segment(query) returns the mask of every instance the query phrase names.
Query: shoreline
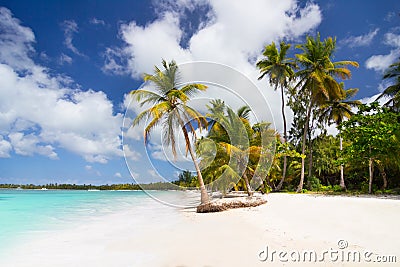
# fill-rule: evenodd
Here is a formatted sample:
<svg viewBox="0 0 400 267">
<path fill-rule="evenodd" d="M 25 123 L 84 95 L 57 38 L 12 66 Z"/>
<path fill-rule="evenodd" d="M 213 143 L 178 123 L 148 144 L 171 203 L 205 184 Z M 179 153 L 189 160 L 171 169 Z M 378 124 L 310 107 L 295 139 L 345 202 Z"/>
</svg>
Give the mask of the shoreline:
<svg viewBox="0 0 400 267">
<path fill-rule="evenodd" d="M 271 251 L 313 250 L 320 252 L 330 249 L 338 249 L 338 239 L 348 242 L 348 250 L 369 250 L 378 255 L 395 255 L 399 263 L 400 232 L 396 230 L 399 218 L 400 200 L 336 196 L 328 197 L 324 195 L 273 193 L 267 195 L 268 203 L 257 207 L 233 209 L 217 213 L 200 214 L 195 212 L 195 208 L 178 209 L 163 205 L 153 200 L 148 206 L 139 209 L 133 208 L 85 220 L 76 226 L 54 231 L 49 231 L 26 243 L 19 246 L 9 254 L 4 264 L 0 259 L 0 265 L 9 266 L 165 266 L 264 266 L 268 264 L 275 266 L 283 265 L 277 258 L 271 263 L 271 256 L 265 261 L 259 260 L 259 253 L 267 248 Z M 340 263 L 345 266 L 362 266 L 358 263 Z M 337 265 L 332 262 L 326 261 L 326 266 Z M 295 265 L 299 266 L 299 262 L 291 262 Z"/>
</svg>

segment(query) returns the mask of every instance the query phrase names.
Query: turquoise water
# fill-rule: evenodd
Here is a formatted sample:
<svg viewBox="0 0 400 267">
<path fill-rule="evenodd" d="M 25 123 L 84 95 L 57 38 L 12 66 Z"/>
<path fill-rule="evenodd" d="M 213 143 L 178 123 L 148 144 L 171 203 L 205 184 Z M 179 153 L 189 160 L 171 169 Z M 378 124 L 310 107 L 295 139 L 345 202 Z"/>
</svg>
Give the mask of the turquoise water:
<svg viewBox="0 0 400 267">
<path fill-rule="evenodd" d="M 89 218 L 91 218 L 127 208 L 143 206 L 150 201 L 155 201 L 141 191 L 84 191 L 62 190 L 10 190 L 0 189 L 0 253 L 6 246 L 8 247 L 23 240 L 41 232 L 64 227 L 69 224 Z"/>
</svg>

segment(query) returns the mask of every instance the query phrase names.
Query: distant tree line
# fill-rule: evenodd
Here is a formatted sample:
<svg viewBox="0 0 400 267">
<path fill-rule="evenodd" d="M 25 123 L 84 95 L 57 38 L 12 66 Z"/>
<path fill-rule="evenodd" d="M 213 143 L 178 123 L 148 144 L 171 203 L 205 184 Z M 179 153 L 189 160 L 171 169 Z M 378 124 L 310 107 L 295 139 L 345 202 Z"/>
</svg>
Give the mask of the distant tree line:
<svg viewBox="0 0 400 267">
<path fill-rule="evenodd" d="M 166 182 L 155 182 L 157 183 L 143 184 L 135 184 L 131 183 L 121 184 L 110 184 L 112 185 L 107 184 L 103 185 L 81 184 L 61 184 L 53 183 L 41 185 L 29 184 L 22 185 L 18 184 L 0 184 L 0 188 L 7 189 L 40 189 L 44 188 L 48 189 L 71 190 L 87 190 L 91 189 L 104 190 L 177 190 L 178 188 L 173 184 Z"/>
</svg>

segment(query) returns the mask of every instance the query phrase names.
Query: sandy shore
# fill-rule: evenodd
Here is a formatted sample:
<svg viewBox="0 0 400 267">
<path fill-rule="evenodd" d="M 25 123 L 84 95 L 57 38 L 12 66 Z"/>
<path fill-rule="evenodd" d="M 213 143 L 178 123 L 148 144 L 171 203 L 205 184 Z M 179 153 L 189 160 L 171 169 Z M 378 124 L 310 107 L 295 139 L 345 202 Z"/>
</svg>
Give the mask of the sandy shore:
<svg viewBox="0 0 400 267">
<path fill-rule="evenodd" d="M 368 266 L 383 265 L 376 262 L 378 256 L 396 256 L 397 263 L 387 264 L 387 266 L 398 266 L 400 259 L 400 200 L 350 197 L 330 197 L 307 195 L 281 194 L 268 194 L 268 204 L 253 208 L 238 209 L 209 214 L 196 214 L 193 209 L 177 210 L 154 201 L 154 205 L 141 212 L 128 210 L 88 220 L 79 225 L 62 230 L 46 232 L 9 253 L 7 258 L 0 259 L 0 266 L 155 266 L 203 267 L 246 266 L 301 266 L 308 265 L 308 255 L 303 259 L 305 251 L 315 251 L 318 260 L 324 260 L 317 265 L 326 266 L 364 266 L 369 259 Z M 346 258 L 342 261 L 342 252 L 360 253 L 360 263 L 347 262 Z"/>
</svg>

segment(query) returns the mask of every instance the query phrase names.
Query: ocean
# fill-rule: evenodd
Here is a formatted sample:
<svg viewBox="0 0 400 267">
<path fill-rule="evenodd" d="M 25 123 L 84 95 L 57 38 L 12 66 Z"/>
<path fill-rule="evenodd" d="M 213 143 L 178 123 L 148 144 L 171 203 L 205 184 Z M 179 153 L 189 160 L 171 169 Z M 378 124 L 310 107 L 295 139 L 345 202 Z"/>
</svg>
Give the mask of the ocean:
<svg viewBox="0 0 400 267">
<path fill-rule="evenodd" d="M 165 209 L 165 205 L 153 203 L 158 202 L 152 198 L 157 198 L 164 202 L 170 200 L 183 202 L 194 201 L 194 196 L 187 198 L 188 193 L 180 192 L 151 191 L 152 197 L 142 191 L 94 191 L 72 190 L 18 190 L 0 189 L 0 255 L 5 252 L 9 251 L 12 247 L 39 236 L 43 233 L 50 231 L 55 231 L 81 224 L 86 220 L 92 220 L 98 217 L 127 209 L 134 210 L 139 214 L 146 212 L 150 209 L 160 209 L 154 212 L 161 212 Z"/>
</svg>

